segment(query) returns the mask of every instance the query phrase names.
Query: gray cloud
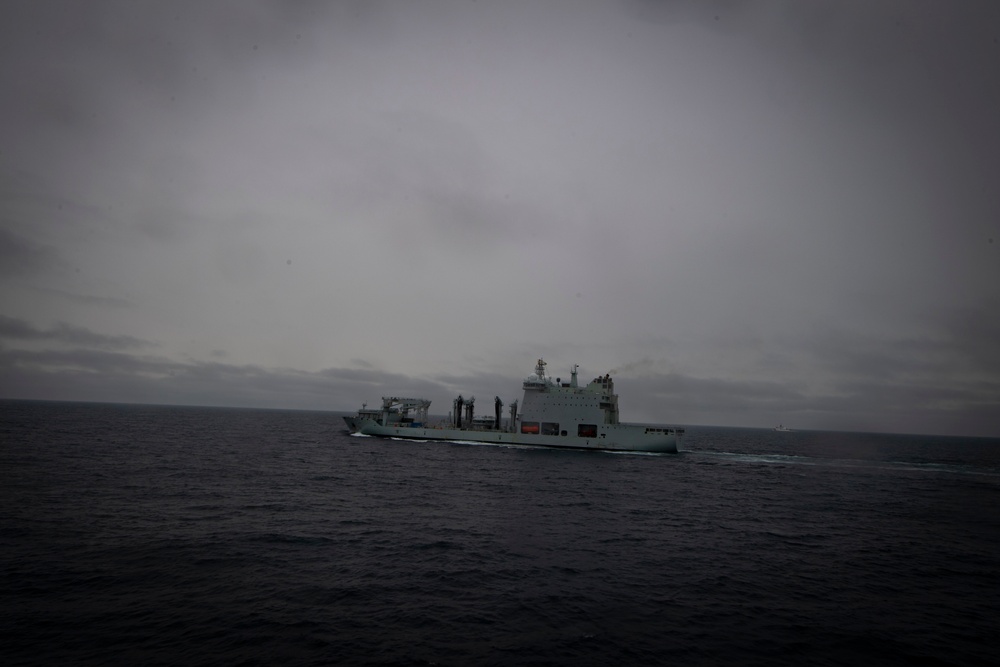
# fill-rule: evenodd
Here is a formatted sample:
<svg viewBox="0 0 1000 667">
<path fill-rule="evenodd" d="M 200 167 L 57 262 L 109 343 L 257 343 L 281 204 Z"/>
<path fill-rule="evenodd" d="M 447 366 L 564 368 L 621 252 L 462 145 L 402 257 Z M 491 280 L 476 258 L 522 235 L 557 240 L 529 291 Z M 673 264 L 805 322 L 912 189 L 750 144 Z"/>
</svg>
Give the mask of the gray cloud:
<svg viewBox="0 0 1000 667">
<path fill-rule="evenodd" d="M 616 383 L 626 416 L 640 421 L 663 422 L 665 413 L 679 416 L 682 422 L 692 424 L 723 424 L 767 427 L 780 423 L 801 425 L 817 429 L 969 435 L 987 435 L 997 432 L 1000 422 L 995 407 L 1000 404 L 1000 381 L 954 380 L 944 387 L 878 378 L 873 372 L 868 380 L 847 380 L 823 386 L 759 381 L 736 381 L 719 378 L 697 378 L 680 375 L 656 375 L 634 378 L 622 378 Z"/>
<path fill-rule="evenodd" d="M 50 267 L 55 263 L 56 257 L 53 250 L 15 233 L 0 227 L 0 274 L 8 277 L 31 273 Z"/>
<path fill-rule="evenodd" d="M 161 402 L 194 405 L 234 404 L 247 407 L 273 407 L 319 409 L 345 409 L 366 400 L 376 403 L 383 393 L 411 393 L 419 395 L 441 395 L 444 386 L 433 381 L 412 379 L 398 374 L 358 369 L 326 369 L 315 372 L 213 362 L 179 362 L 160 356 L 146 356 L 98 350 L 31 351 L 0 348 L 0 368 L 3 372 L 0 395 L 63 400 L 84 400 L 114 402 Z M 400 391 L 386 392 L 384 388 L 392 386 Z"/>
<path fill-rule="evenodd" d="M 99 334 L 82 327 L 75 326 L 65 323 L 59 323 L 48 329 L 40 329 L 22 320 L 0 314 L 0 338 L 9 340 L 54 342 L 71 345 L 113 350 L 125 350 L 152 346 L 156 344 L 132 336 Z"/>
<path fill-rule="evenodd" d="M 60 289 L 44 288 L 35 288 L 39 293 L 46 296 L 55 297 L 66 301 L 78 303 L 88 306 L 119 308 L 129 308 L 135 305 L 126 299 L 77 293 Z"/>
<path fill-rule="evenodd" d="M 195 405 L 235 404 L 240 406 L 346 410 L 363 402 L 376 405 L 384 394 L 431 397 L 435 414 L 446 414 L 458 393 L 490 403 L 496 394 L 506 402 L 519 398 L 519 379 L 490 374 L 420 378 L 370 369 L 330 368 L 315 372 L 206 362 L 177 362 L 164 358 L 94 350 L 32 352 L 1 349 L 0 364 L 4 379 L 0 391 L 9 397 L 15 387 L 20 397 L 119 402 L 147 401 Z M 950 433 L 958 435 L 981 435 L 997 432 L 1000 420 L 994 408 L 1000 401 L 1000 382 L 968 382 L 940 388 L 883 380 L 843 382 L 823 392 L 766 380 L 737 381 L 672 374 L 649 374 L 637 377 L 619 376 L 615 385 L 621 397 L 624 418 L 639 422 L 692 424 L 723 423 L 765 427 L 781 422 L 838 430 Z"/>
</svg>

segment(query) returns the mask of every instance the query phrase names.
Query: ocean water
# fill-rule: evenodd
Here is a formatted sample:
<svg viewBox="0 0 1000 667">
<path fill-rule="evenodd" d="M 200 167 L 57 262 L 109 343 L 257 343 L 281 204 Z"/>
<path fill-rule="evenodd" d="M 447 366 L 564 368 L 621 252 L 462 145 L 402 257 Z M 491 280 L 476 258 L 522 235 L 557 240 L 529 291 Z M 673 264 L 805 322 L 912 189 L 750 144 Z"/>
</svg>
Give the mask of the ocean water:
<svg viewBox="0 0 1000 667">
<path fill-rule="evenodd" d="M 336 413 L 2 401 L 0 413 L 0 665 L 184 664 L 189 665 L 693 665 L 996 664 L 1000 650 L 1000 440 L 690 427 L 682 452 L 674 455 L 632 455 L 388 440 L 348 436 Z"/>
</svg>

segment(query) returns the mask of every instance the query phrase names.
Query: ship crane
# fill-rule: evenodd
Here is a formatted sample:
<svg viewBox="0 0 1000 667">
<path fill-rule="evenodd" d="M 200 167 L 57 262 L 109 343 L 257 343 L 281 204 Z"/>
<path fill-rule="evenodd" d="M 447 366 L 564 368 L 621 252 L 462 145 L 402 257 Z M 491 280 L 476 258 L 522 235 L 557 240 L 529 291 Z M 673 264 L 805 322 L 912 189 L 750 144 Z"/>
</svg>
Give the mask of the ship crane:
<svg viewBox="0 0 1000 667">
<path fill-rule="evenodd" d="M 402 418 L 407 419 L 411 410 L 415 411 L 415 415 L 414 421 L 421 423 L 427 423 L 428 412 L 431 401 L 427 399 L 395 397 L 383 397 L 382 411 L 385 418 L 391 413 L 398 412 Z M 382 423 L 389 423 L 385 421 Z"/>
</svg>

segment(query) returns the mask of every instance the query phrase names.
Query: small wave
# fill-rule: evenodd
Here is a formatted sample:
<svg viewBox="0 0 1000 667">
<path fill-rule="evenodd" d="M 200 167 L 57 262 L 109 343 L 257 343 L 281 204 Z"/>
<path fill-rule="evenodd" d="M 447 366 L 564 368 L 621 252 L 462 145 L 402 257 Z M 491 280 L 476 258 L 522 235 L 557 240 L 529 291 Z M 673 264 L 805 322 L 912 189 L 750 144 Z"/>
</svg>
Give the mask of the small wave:
<svg viewBox="0 0 1000 667">
<path fill-rule="evenodd" d="M 946 464 L 930 462 L 888 462 L 887 466 L 897 470 L 924 471 L 977 475 L 991 477 L 1000 477 L 1000 471 L 992 468 L 978 468 L 966 465 L 956 464 Z"/>
<path fill-rule="evenodd" d="M 798 455 L 763 453 L 752 454 L 732 452 L 697 451 L 687 453 L 696 457 L 719 458 L 737 462 L 788 465 L 821 466 L 847 468 L 863 468 L 873 470 L 884 470 L 930 472 L 939 472 L 957 474 L 967 474 L 994 477 L 1000 476 L 1000 472 L 992 468 L 983 468 L 959 464 L 947 464 L 931 462 L 890 461 L 881 461 L 865 459 L 841 459 L 814 457 Z"/>
<path fill-rule="evenodd" d="M 813 465 L 819 465 L 834 461 L 830 459 L 819 459 L 811 457 L 782 454 L 752 454 L 733 452 L 699 451 L 684 452 L 689 456 L 704 457 L 715 457 L 750 463 L 767 463 Z"/>
<path fill-rule="evenodd" d="M 446 550 L 460 548 L 456 543 L 448 540 L 435 540 L 437 541 L 417 545 L 414 548 L 419 551 L 430 550 Z"/>
<path fill-rule="evenodd" d="M 317 545 L 330 543 L 330 539 L 325 536 L 310 536 L 289 534 L 275 533 L 274 532 L 250 536 L 248 541 L 267 543 L 302 544 L 304 545 L 313 544 Z"/>
</svg>

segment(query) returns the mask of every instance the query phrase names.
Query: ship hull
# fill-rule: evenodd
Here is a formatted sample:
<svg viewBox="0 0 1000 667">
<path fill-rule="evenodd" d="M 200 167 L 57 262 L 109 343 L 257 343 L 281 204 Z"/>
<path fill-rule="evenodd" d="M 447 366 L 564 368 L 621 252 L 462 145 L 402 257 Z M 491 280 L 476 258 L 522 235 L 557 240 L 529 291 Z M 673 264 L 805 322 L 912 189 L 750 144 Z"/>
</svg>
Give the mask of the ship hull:
<svg viewBox="0 0 1000 667">
<path fill-rule="evenodd" d="M 474 442 L 478 443 L 582 450 L 659 453 L 675 453 L 679 450 L 676 429 L 655 428 L 632 424 L 600 425 L 595 437 L 584 437 L 517 433 L 504 431 L 428 427 L 391 424 L 384 426 L 374 421 L 350 416 L 344 418 L 350 432 L 370 436 L 418 440 Z"/>
</svg>

